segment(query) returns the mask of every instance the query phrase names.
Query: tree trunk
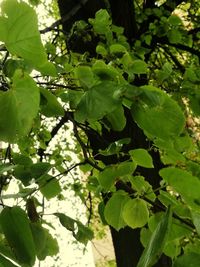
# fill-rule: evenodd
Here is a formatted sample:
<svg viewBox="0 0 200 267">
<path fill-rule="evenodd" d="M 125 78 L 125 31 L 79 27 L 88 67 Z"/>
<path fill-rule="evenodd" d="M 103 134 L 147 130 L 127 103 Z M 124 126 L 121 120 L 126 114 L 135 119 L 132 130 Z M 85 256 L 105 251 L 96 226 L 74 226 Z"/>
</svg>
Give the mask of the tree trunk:
<svg viewBox="0 0 200 267">
<path fill-rule="evenodd" d="M 96 132 L 88 130 L 86 133 L 88 137 L 91 147 L 96 155 L 99 149 L 105 149 L 110 143 L 123 138 L 130 138 L 131 140 L 130 144 L 124 146 L 124 150 L 125 152 L 131 149 L 140 148 L 148 148 L 152 145 L 147 139 L 143 132 L 133 120 L 129 110 L 125 109 L 124 111 L 126 116 L 127 123 L 123 131 L 117 132 L 111 130 L 109 131 L 104 127 L 102 130 L 102 136 L 98 135 Z M 111 227 L 111 233 L 116 257 L 117 267 L 135 267 L 139 259 L 144 248 L 143 247 L 140 242 L 140 229 L 136 229 L 134 230 L 128 227 L 117 231 Z M 111 0 L 109 1 L 112 18 L 114 24 L 124 27 L 126 36 L 130 44 L 133 43 L 138 33 L 137 30 L 137 25 L 135 19 L 133 0 Z M 69 32 L 73 23 L 78 20 L 86 20 L 91 17 L 94 17 L 96 12 L 101 8 L 105 8 L 104 0 L 89 0 L 84 4 L 82 5 L 76 13 L 63 23 L 63 27 L 64 31 Z M 152 150 L 151 155 L 153 159 L 155 168 L 151 169 L 141 168 L 143 167 L 137 168 L 136 172 L 145 177 L 150 183 L 154 189 L 159 187 L 160 178 L 158 173 L 162 166 L 158 153 Z M 77 6 L 84 1 L 64 0 L 58 0 L 61 17 L 64 18 L 66 14 L 76 6 Z M 107 157 L 99 155 L 98 159 L 102 160 L 106 165 L 118 163 L 116 156 L 109 156 Z M 166 257 L 161 257 L 160 261 L 154 266 L 158 267 L 171 266 L 170 260 Z M 142 76 L 136 78 L 135 83 L 139 86 L 144 85 L 147 81 L 146 77 Z M 75 49 L 82 53 L 83 45 L 76 45 Z M 84 50 L 95 54 L 89 44 Z"/>
</svg>

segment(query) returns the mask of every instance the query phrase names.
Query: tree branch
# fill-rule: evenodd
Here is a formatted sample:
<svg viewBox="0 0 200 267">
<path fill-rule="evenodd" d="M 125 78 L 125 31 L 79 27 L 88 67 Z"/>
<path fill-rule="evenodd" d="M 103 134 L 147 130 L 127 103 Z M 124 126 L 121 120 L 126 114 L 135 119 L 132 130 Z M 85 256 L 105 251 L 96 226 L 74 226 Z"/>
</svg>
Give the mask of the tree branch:
<svg viewBox="0 0 200 267">
<path fill-rule="evenodd" d="M 156 41 L 157 43 L 163 45 L 161 44 L 166 44 L 166 45 L 174 47 L 183 51 L 185 51 L 197 56 L 200 58 L 200 51 L 195 49 L 195 48 L 187 46 L 183 44 L 177 43 L 178 44 L 174 43 L 170 43 L 166 37 L 161 37 L 163 38 L 155 38 L 157 39 Z"/>
<path fill-rule="evenodd" d="M 88 0 L 80 0 L 80 3 L 76 5 L 65 15 L 60 19 L 55 22 L 50 26 L 45 28 L 46 29 L 40 30 L 41 35 L 42 34 L 44 34 L 50 31 L 55 29 L 57 27 L 63 23 L 64 23 L 73 17 L 82 7 L 82 6 L 86 4 Z"/>
<path fill-rule="evenodd" d="M 152 201 L 144 195 L 144 196 L 140 197 L 143 199 L 154 207 L 158 209 L 160 211 L 166 211 L 166 207 L 161 204 L 158 202 L 154 202 Z M 122 181 L 120 180 L 121 181 L 117 181 L 116 186 L 117 187 L 121 188 L 119 189 L 124 189 L 125 191 L 131 195 L 133 195 L 135 192 L 132 188 Z M 175 213 L 172 214 L 173 218 L 174 218 L 178 220 L 189 227 L 193 229 L 194 229 L 194 225 L 191 222 L 180 217 Z"/>
<path fill-rule="evenodd" d="M 56 135 L 60 129 L 69 119 L 69 112 L 65 112 L 65 114 L 58 123 L 52 130 L 50 134 L 51 134 L 51 138 L 47 141 L 46 140 L 45 144 L 47 147 L 51 141 Z M 38 154 L 40 158 L 41 162 L 42 160 L 46 149 L 40 148 L 38 150 Z"/>
</svg>

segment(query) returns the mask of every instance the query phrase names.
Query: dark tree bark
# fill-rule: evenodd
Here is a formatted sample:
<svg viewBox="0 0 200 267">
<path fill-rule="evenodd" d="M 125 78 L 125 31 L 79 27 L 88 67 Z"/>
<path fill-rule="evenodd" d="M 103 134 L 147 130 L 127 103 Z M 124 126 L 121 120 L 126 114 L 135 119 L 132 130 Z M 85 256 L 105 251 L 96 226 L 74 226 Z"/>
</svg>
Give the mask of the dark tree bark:
<svg viewBox="0 0 200 267">
<path fill-rule="evenodd" d="M 105 128 L 102 129 L 102 134 L 101 136 L 97 133 L 91 130 L 86 131 L 89 141 L 95 156 L 99 149 L 105 149 L 110 143 L 120 139 L 129 137 L 131 140 L 130 144 L 123 146 L 124 152 L 125 152 L 131 149 L 138 148 L 148 148 L 152 145 L 147 139 L 142 130 L 134 122 L 129 110 L 125 109 L 124 111 L 126 116 L 127 123 L 123 131 L 119 132 L 113 131 L 109 131 Z M 138 229 L 134 230 L 128 227 L 119 231 L 119 232 L 111 227 L 111 231 L 117 264 L 118 267 L 132 267 L 136 266 L 143 250 L 143 247 L 140 242 L 140 230 Z M 138 27 L 136 23 L 134 9 L 134 5 L 132 0 L 111 0 L 109 1 L 112 18 L 114 24 L 124 27 L 126 36 L 130 44 L 133 44 L 139 32 Z M 91 17 L 94 17 L 96 12 L 101 8 L 105 8 L 104 0 L 89 0 L 84 4 L 83 4 L 75 14 L 69 19 L 63 23 L 63 28 L 65 32 L 69 32 L 73 23 L 79 19 L 86 20 Z M 158 188 L 160 185 L 160 178 L 158 173 L 162 166 L 158 153 L 152 150 L 151 154 L 153 158 L 155 168 L 151 169 L 141 168 L 137 168 L 136 172 L 138 172 L 146 178 L 151 184 L 154 189 Z M 82 2 L 81 0 L 58 0 L 61 17 L 63 17 L 71 10 Z M 120 159 L 115 156 L 104 157 L 106 156 L 98 156 L 106 165 L 113 164 L 126 159 L 123 158 Z M 171 267 L 171 260 L 163 256 L 155 266 L 158 267 L 164 266 Z M 135 84 L 138 86 L 144 85 L 147 81 L 146 77 L 142 76 L 135 79 Z M 94 54 L 93 48 L 88 44 L 85 51 L 88 51 Z M 83 46 L 76 45 L 75 49 L 82 53 Z M 119 188 L 120 190 L 120 184 L 118 184 Z"/>
</svg>

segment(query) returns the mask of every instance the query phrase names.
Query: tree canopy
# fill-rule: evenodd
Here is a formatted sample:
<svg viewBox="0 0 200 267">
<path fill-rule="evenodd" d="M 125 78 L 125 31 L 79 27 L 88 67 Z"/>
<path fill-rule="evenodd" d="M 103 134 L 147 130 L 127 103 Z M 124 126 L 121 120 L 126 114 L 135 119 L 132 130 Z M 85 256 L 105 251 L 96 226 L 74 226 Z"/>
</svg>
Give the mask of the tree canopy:
<svg viewBox="0 0 200 267">
<path fill-rule="evenodd" d="M 110 225 L 118 267 L 140 267 L 163 266 L 183 267 L 198 266 L 200 261 L 200 135 L 199 127 L 200 105 L 200 85 L 199 50 L 200 36 L 199 32 L 200 6 L 199 0 L 187 1 L 176 0 L 156 1 L 149 0 L 103 1 L 53 1 L 49 8 L 49 17 L 54 13 L 54 24 L 43 27 L 38 25 L 37 10 L 40 0 L 21 1 L 13 0 L 3 0 L 0 6 L 0 140 L 2 144 L 0 170 L 0 197 L 2 209 L 0 216 L 0 265 L 6 267 L 13 266 L 34 266 L 36 258 L 42 262 L 47 256 L 55 256 L 59 250 L 56 239 L 48 231 L 49 217 L 45 216 L 45 205 L 43 199 L 47 202 L 53 197 L 61 202 L 66 188 L 71 188 L 87 207 L 88 224 L 84 225 L 80 220 L 57 210 L 52 214 L 73 236 L 78 242 L 85 244 L 95 236 L 95 223 L 101 221 L 101 225 Z M 71 173 L 80 168 L 83 177 L 72 180 L 67 177 Z M 14 180 L 19 190 L 10 194 L 5 193 Z M 7 205 L 7 199 L 13 200 L 13 206 Z"/>
</svg>

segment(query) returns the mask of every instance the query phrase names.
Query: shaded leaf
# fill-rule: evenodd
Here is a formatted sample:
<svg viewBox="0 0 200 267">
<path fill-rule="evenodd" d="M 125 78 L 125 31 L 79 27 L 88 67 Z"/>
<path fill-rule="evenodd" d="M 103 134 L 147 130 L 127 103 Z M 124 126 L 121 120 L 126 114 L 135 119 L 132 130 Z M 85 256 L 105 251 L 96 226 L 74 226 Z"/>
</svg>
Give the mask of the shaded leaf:
<svg viewBox="0 0 200 267">
<path fill-rule="evenodd" d="M 76 239 L 78 241 L 86 245 L 88 241 L 93 239 L 94 235 L 92 230 L 88 227 L 82 224 L 81 222 L 77 221 L 76 222 L 78 227 L 78 231 L 73 233 L 73 235 Z"/>
<path fill-rule="evenodd" d="M 159 172 L 162 178 L 171 186 L 172 186 L 175 191 L 181 195 L 181 196 L 189 206 L 195 209 L 199 210 L 200 204 L 200 199 L 199 195 L 200 189 L 200 179 L 192 175 L 188 172 L 187 171 L 172 167 L 168 167 L 163 169 Z"/>
<path fill-rule="evenodd" d="M 162 253 L 167 237 L 169 230 L 170 230 L 172 214 L 171 209 L 169 207 L 166 213 L 163 217 L 153 233 L 150 240 L 148 244 L 144 250 L 137 265 L 137 267 L 152 267 L 158 260 Z"/>
<path fill-rule="evenodd" d="M 17 259 L 20 263 L 30 265 L 34 265 L 36 253 L 35 251 L 35 247 L 32 234 L 29 223 L 29 221 L 25 212 L 20 207 L 16 206 L 15 206 L 11 208 L 7 207 L 4 208 L 0 215 L 0 223 L 4 234 L 10 246 L 13 250 L 15 254 Z"/>
<path fill-rule="evenodd" d="M 179 257 L 175 260 L 173 267 L 195 267 L 199 266 L 200 260 L 200 254 L 194 253 L 188 253 L 190 254 L 186 254 Z"/>
<path fill-rule="evenodd" d="M 12 86 L 9 91 L 4 92 L 0 91 L 0 140 L 8 142 L 16 142 L 17 139 L 22 137 L 28 134 L 33 124 L 33 120 L 36 116 L 39 108 L 39 91 L 36 84 L 32 78 L 26 74 L 18 71 L 13 78 L 13 82 Z"/>
<path fill-rule="evenodd" d="M 42 96 L 41 98 L 41 113 L 45 115 L 47 117 L 63 116 L 64 114 L 64 110 L 62 106 L 57 99 L 58 98 L 46 89 L 42 88 L 40 88 L 40 92 Z M 46 100 L 42 100 L 43 98 Z"/>
<path fill-rule="evenodd" d="M 39 260 L 43 260 L 48 256 L 53 256 L 57 255 L 59 251 L 59 247 L 58 244 L 57 239 L 52 237 L 52 236 L 46 228 L 43 228 L 44 230 L 45 235 L 46 243 L 44 247 L 41 251 L 38 251 L 38 255 L 37 256 Z"/>
<path fill-rule="evenodd" d="M 60 222 L 64 228 L 65 227 L 68 230 L 73 232 L 75 229 L 75 223 L 76 221 L 70 217 L 62 213 L 54 213 L 54 215 L 58 217 Z"/>
<path fill-rule="evenodd" d="M 46 232 L 45 230 L 39 222 L 30 223 L 30 226 L 33 237 L 34 242 L 37 256 L 40 257 L 40 255 L 45 248 L 47 240 Z"/>
<path fill-rule="evenodd" d="M 130 199 L 126 193 L 122 191 L 115 192 L 106 204 L 104 212 L 105 218 L 108 224 L 115 228 L 117 231 L 122 228 L 126 226 L 126 224 L 122 215 L 123 210 L 124 206 L 127 202 Z"/>
<path fill-rule="evenodd" d="M 120 107 L 116 109 L 112 112 L 107 114 L 107 116 L 106 117 L 111 124 L 111 128 L 115 131 L 122 131 L 124 128 L 126 124 L 126 118 L 124 114 L 124 110 L 122 106 L 120 106 Z"/>
<path fill-rule="evenodd" d="M 135 74 L 146 74 L 147 72 L 147 65 L 144 61 L 140 60 L 134 60 L 130 67 L 130 70 Z"/>
<path fill-rule="evenodd" d="M 16 267 L 19 265 L 16 265 L 12 262 L 2 255 L 0 253 L 0 267 Z"/>
<path fill-rule="evenodd" d="M 38 183 L 40 187 L 40 190 L 44 197 L 48 199 L 50 199 L 57 196 L 61 191 L 61 188 L 58 180 L 55 179 L 57 178 L 50 176 L 52 175 L 45 174 L 39 179 Z"/>
<path fill-rule="evenodd" d="M 152 137 L 156 137 L 162 139 L 169 139 L 174 137 L 178 135 L 182 132 L 185 122 L 184 114 L 178 104 L 165 93 L 158 89 L 152 86 L 144 86 L 140 88 L 142 92 L 138 97 L 138 101 L 132 105 L 132 115 L 134 119 L 139 126 L 141 128 L 148 134 Z"/>
<path fill-rule="evenodd" d="M 83 95 L 75 113 L 75 116 L 76 120 L 82 122 L 86 120 L 97 120 L 102 118 L 107 114 L 113 111 L 117 108 L 119 108 L 121 104 L 120 95 L 121 86 L 117 85 L 116 83 L 110 82 L 106 81 L 108 82 L 103 82 L 93 87 Z"/>
<path fill-rule="evenodd" d="M 136 165 L 132 162 L 124 161 L 126 162 L 124 162 L 106 167 L 102 172 L 100 172 L 98 179 L 100 184 L 105 190 L 109 190 L 114 183 L 117 178 L 133 173 L 136 167 Z"/>
</svg>

